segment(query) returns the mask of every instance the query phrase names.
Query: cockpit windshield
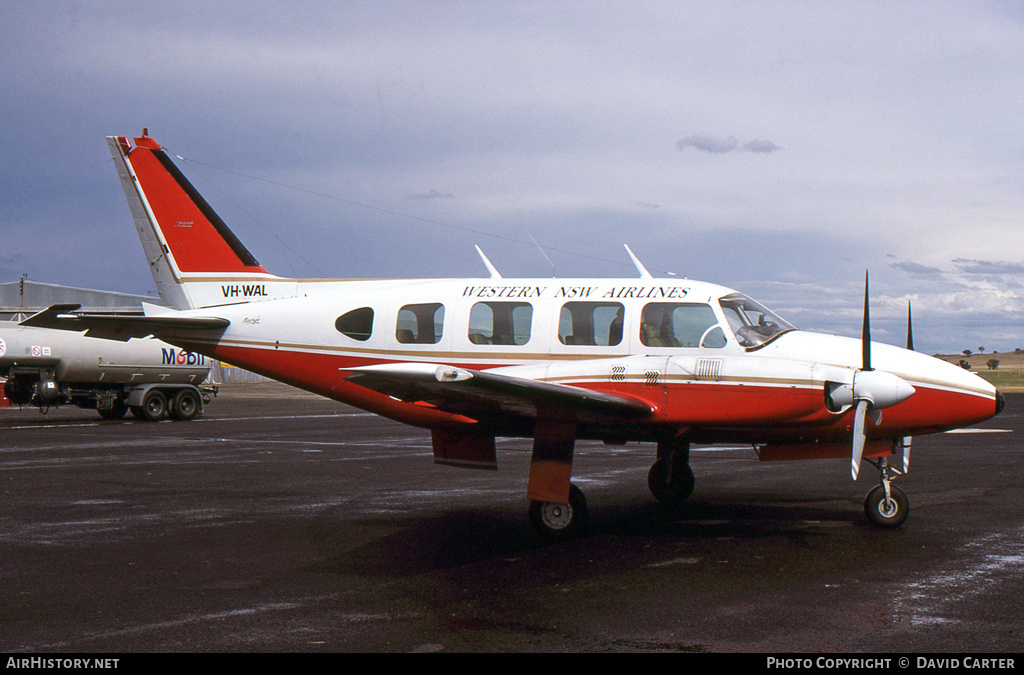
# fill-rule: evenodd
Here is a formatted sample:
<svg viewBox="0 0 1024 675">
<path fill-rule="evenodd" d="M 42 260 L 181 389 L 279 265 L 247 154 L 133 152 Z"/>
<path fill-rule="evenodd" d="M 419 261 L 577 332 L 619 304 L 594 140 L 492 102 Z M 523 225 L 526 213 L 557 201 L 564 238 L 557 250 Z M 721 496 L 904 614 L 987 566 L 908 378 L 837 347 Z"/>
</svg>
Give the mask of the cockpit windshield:
<svg viewBox="0 0 1024 675">
<path fill-rule="evenodd" d="M 746 348 L 754 348 L 762 345 L 782 334 L 796 328 L 766 308 L 750 298 L 738 293 L 734 293 L 720 298 L 719 302 L 726 318 L 740 345 Z"/>
</svg>

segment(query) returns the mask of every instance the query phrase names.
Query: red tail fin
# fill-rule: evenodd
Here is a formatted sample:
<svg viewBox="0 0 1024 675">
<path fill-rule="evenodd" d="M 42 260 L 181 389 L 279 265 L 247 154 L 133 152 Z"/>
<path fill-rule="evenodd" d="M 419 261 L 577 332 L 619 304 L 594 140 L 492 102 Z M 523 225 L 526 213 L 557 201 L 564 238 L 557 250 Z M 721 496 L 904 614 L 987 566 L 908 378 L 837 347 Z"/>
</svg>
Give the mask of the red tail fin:
<svg viewBox="0 0 1024 675">
<path fill-rule="evenodd" d="M 238 239 L 170 159 L 157 142 L 148 136 L 134 138 L 135 146 L 132 150 L 124 137 L 117 138 L 123 154 L 135 175 L 140 195 L 148 205 L 153 221 L 169 251 L 174 266 L 182 273 L 266 273 L 266 271 Z"/>
</svg>

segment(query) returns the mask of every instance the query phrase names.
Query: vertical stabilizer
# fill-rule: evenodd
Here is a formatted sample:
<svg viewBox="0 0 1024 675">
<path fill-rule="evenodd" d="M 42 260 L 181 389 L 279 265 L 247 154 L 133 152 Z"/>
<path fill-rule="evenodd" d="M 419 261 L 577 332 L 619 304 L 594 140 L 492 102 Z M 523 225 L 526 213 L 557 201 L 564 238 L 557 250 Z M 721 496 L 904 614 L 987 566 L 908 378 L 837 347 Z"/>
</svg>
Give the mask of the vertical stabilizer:
<svg viewBox="0 0 1024 675">
<path fill-rule="evenodd" d="M 155 140 L 144 135 L 134 139 L 134 148 L 126 137 L 107 137 L 108 143 L 148 262 L 161 299 L 170 306 L 181 309 L 295 296 L 296 282 L 269 274 L 239 240 L 171 160 Z"/>
</svg>

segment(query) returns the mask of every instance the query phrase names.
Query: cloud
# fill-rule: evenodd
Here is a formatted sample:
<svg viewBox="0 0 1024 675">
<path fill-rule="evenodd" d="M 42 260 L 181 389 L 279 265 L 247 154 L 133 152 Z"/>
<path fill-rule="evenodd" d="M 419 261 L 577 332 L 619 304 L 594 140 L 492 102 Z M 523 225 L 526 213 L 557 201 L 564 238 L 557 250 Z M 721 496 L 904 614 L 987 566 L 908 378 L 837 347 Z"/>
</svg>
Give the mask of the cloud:
<svg viewBox="0 0 1024 675">
<path fill-rule="evenodd" d="M 768 154 L 782 149 L 781 147 L 770 141 L 766 140 L 759 140 L 755 139 L 744 144 L 743 149 L 745 151 L 763 154 Z"/>
<path fill-rule="evenodd" d="M 406 198 L 412 200 L 422 200 L 445 199 L 455 199 L 454 195 L 451 193 L 442 193 L 435 189 L 431 189 L 424 193 L 409 193 Z"/>
<path fill-rule="evenodd" d="M 961 272 L 971 274 L 986 274 L 994 275 L 1013 274 L 1011 275 L 1024 274 L 1024 263 L 1015 263 L 1000 261 L 992 261 L 958 258 L 952 261 Z"/>
<path fill-rule="evenodd" d="M 689 147 L 711 154 L 720 154 L 729 153 L 735 151 L 738 146 L 738 142 L 736 138 L 732 136 L 727 138 L 723 138 L 703 133 L 698 133 L 683 139 L 677 142 L 677 149 L 682 151 Z"/>
<path fill-rule="evenodd" d="M 724 154 L 734 152 L 752 152 L 762 154 L 767 154 L 783 149 L 772 141 L 755 139 L 742 144 L 742 146 L 735 136 L 721 137 L 701 132 L 694 134 L 678 141 L 676 145 L 677 149 L 681 151 L 691 148 L 710 154 Z"/>
<path fill-rule="evenodd" d="M 943 271 L 937 268 L 913 262 L 899 262 L 891 264 L 891 267 L 911 274 L 920 275 L 942 275 Z"/>
</svg>

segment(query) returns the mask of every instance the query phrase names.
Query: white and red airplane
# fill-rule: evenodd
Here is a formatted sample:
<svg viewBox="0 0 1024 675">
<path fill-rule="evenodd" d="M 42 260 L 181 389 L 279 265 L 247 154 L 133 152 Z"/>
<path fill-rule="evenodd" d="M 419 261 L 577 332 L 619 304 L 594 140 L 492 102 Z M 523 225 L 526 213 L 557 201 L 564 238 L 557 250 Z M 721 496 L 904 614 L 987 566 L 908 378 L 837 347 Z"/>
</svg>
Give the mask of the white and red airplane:
<svg viewBox="0 0 1024 675">
<path fill-rule="evenodd" d="M 896 527 L 905 520 L 910 504 L 893 479 L 907 470 L 911 437 L 971 425 L 998 414 L 1004 399 L 991 384 L 959 367 L 916 352 L 870 341 L 866 278 L 864 332 L 861 340 L 800 331 L 746 295 L 715 284 L 651 276 L 635 258 L 639 279 L 505 279 L 487 262 L 490 278 L 362 280 L 288 279 L 269 274 L 227 227 L 146 131 L 140 138 L 109 137 L 108 142 L 160 295 L 173 309 L 145 305 L 144 314 L 132 317 L 75 313 L 76 306 L 53 306 L 25 322 L 123 340 L 147 335 L 431 432 L 436 463 L 496 469 L 495 437 L 533 438 L 528 487 L 531 520 L 540 532 L 558 538 L 578 533 L 587 519 L 586 499 L 570 481 L 576 439 L 652 442 L 658 448 L 647 482 L 656 499 L 671 502 L 687 499 L 695 484 L 689 461 L 690 443 L 750 443 L 761 460 L 849 457 L 854 480 L 863 457 L 876 464 L 881 478 L 865 499 L 865 513 L 875 525 Z"/>
</svg>

